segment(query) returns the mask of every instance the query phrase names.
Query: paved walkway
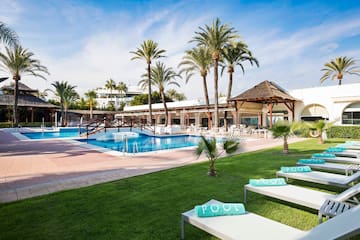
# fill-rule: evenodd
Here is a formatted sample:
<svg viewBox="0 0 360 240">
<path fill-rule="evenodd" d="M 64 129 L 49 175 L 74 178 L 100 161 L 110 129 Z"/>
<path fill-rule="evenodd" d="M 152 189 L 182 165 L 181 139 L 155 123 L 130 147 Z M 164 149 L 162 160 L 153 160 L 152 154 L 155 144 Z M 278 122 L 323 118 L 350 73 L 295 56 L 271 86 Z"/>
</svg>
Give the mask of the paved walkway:
<svg viewBox="0 0 360 240">
<path fill-rule="evenodd" d="M 0 202 L 9 202 L 46 194 L 67 189 L 77 188 L 115 180 L 149 173 L 207 160 L 204 158 L 196 159 L 193 148 L 145 153 L 139 155 L 119 156 L 115 156 L 105 153 L 98 152 L 70 142 L 61 140 L 43 141 L 19 140 L 10 133 L 6 131 L 0 130 Z M 242 151 L 251 151 L 283 144 L 282 140 L 276 139 L 253 139 L 244 143 Z M 298 141 L 302 139 L 293 139 L 290 141 Z"/>
</svg>

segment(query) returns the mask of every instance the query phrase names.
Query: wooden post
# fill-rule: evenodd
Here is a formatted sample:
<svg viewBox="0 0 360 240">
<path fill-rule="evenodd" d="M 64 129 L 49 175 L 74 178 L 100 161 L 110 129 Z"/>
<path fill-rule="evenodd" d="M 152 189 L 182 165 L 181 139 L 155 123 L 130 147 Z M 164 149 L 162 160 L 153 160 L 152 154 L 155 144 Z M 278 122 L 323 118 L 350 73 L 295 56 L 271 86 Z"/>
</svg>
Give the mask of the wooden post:
<svg viewBox="0 0 360 240">
<path fill-rule="evenodd" d="M 270 115 L 270 123 L 269 127 L 272 128 L 272 101 L 269 105 Z"/>
</svg>

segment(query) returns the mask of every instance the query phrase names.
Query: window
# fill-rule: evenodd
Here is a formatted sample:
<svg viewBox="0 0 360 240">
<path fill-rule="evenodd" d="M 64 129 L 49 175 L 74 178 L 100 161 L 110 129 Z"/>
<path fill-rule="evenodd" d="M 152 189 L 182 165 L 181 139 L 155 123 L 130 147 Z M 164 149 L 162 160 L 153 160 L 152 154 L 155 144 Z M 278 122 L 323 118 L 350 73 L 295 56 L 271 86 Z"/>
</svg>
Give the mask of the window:
<svg viewBox="0 0 360 240">
<path fill-rule="evenodd" d="M 348 107 L 344 109 L 344 111 L 342 115 L 342 124 L 356 125 L 360 125 L 360 102 L 356 103 L 354 103 L 349 105 Z"/>
</svg>

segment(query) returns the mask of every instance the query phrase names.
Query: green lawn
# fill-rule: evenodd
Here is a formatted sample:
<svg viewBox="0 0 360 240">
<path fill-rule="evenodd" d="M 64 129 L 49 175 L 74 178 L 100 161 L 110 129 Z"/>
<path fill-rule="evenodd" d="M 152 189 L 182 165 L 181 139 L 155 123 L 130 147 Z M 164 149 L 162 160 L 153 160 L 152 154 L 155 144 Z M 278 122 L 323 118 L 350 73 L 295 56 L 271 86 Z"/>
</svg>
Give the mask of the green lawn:
<svg viewBox="0 0 360 240">
<path fill-rule="evenodd" d="M 75 190 L 66 191 L 12 203 L 0 205 L 0 239 L 148 239 L 180 239 L 180 225 L 181 213 L 211 199 L 215 199 L 227 202 L 243 202 L 243 186 L 248 182 L 249 178 L 267 178 L 275 176 L 275 171 L 283 165 L 292 165 L 296 163 L 297 159 L 309 157 L 311 153 L 318 152 L 336 143 L 334 142 L 318 145 L 316 139 L 290 145 L 290 155 L 283 155 L 280 147 L 250 153 L 246 153 L 221 159 L 215 164 L 220 176 L 213 178 L 207 176 L 208 163 L 197 164 L 98 185 Z M 307 230 L 317 225 L 317 212 L 280 202 L 250 192 L 246 208 L 250 211 L 300 229 Z M 187 225 L 186 232 L 187 239 L 215 239 L 206 233 Z M 342 189 L 328 188 L 329 191 L 339 191 Z M 307 185 L 311 187 L 324 187 L 320 185 Z M 293 184 L 303 184 L 299 181 L 294 181 Z"/>
</svg>

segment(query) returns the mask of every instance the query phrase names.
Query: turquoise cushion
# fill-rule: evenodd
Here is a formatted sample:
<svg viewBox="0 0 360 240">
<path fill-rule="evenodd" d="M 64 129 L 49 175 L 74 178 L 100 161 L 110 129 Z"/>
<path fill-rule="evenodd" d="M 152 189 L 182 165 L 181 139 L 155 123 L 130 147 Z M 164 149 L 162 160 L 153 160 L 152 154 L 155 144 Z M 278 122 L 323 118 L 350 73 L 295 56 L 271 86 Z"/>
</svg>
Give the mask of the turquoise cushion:
<svg viewBox="0 0 360 240">
<path fill-rule="evenodd" d="M 335 158 L 336 156 L 335 154 L 327 153 L 316 153 L 311 156 L 314 158 Z"/>
<path fill-rule="evenodd" d="M 308 166 L 298 166 L 294 167 L 281 167 L 281 171 L 284 173 L 291 173 L 306 172 L 310 172 L 312 171 L 310 167 Z"/>
<path fill-rule="evenodd" d="M 299 159 L 298 162 L 300 164 L 324 164 L 325 162 L 325 160 L 321 159 Z"/>
<path fill-rule="evenodd" d="M 329 153 L 334 152 L 342 152 L 346 150 L 345 148 L 337 147 L 331 147 L 329 148 L 325 151 Z"/>
<path fill-rule="evenodd" d="M 246 213 L 244 205 L 240 203 L 225 203 L 221 204 L 207 204 L 195 206 L 195 211 L 197 216 L 200 217 L 213 217 L 218 216 L 235 215 L 239 215 L 244 214 Z"/>
<path fill-rule="evenodd" d="M 286 182 L 284 178 L 273 178 L 271 179 L 251 179 L 249 180 L 249 184 L 253 186 L 281 186 L 286 185 Z"/>
</svg>

